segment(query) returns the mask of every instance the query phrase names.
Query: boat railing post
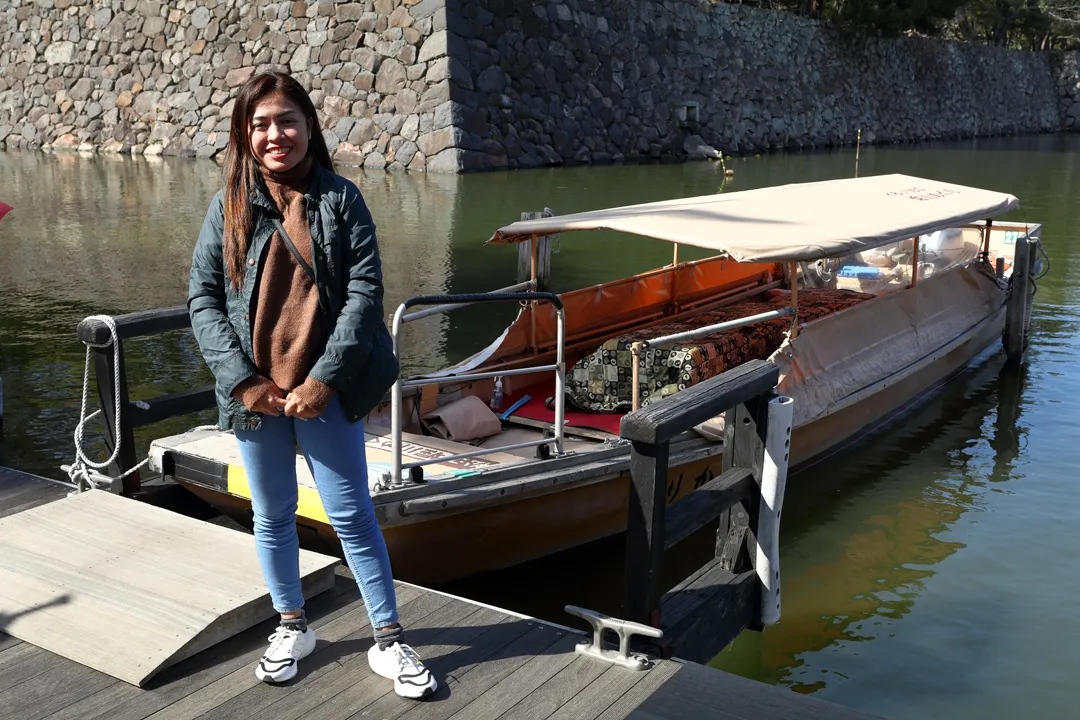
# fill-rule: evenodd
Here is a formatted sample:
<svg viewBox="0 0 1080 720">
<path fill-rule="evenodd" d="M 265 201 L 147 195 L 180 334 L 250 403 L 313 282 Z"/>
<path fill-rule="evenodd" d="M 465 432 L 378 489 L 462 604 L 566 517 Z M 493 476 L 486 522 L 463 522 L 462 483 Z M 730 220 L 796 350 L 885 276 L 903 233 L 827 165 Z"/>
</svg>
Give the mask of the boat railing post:
<svg viewBox="0 0 1080 720">
<path fill-rule="evenodd" d="M 641 354 L 644 344 L 640 341 L 634 341 L 631 346 L 631 353 L 632 367 L 631 371 L 632 381 L 632 411 L 637 411 L 640 407 L 640 374 Z"/>
<path fill-rule="evenodd" d="M 651 443 L 631 441 L 629 510 L 626 535 L 625 612 L 627 620 L 660 627 L 660 600 L 662 592 L 663 561 L 666 506 L 667 500 L 666 493 L 670 442 Z"/>
<path fill-rule="evenodd" d="M 789 397 L 774 397 L 769 403 L 765 437 L 760 499 L 756 537 L 757 541 L 757 554 L 755 568 L 762 585 L 761 608 L 761 624 L 768 625 L 776 623 L 780 617 L 779 532 L 781 512 L 786 486 L 791 434 L 793 419 L 793 399 Z"/>
<path fill-rule="evenodd" d="M 566 378 L 565 355 L 565 336 L 566 330 L 565 309 L 560 306 L 556 308 L 557 328 L 556 351 L 556 367 L 555 424 L 554 430 L 556 445 L 556 454 L 564 454 L 565 394 Z"/>
<path fill-rule="evenodd" d="M 913 244 L 912 269 L 912 276 L 908 287 L 913 288 L 917 285 L 918 279 L 920 256 L 920 237 L 913 237 Z"/>
<path fill-rule="evenodd" d="M 797 314 L 798 306 L 798 264 L 793 261 L 788 264 L 789 272 L 791 299 L 791 306 L 793 314 L 793 323 L 791 333 L 791 338 L 794 339 L 798 334 L 798 318 Z"/>
<path fill-rule="evenodd" d="M 391 483 L 397 483 L 402 482 L 402 438 L 403 434 L 402 419 L 402 383 L 400 375 L 393 385 L 391 391 L 391 453 L 392 457 L 391 472 Z M 392 341 L 393 353 L 400 363 L 400 336 L 402 325 L 402 319 L 408 304 L 402 303 L 395 312 L 392 325 Z"/>
<path fill-rule="evenodd" d="M 437 386 L 442 382 L 463 382 L 541 372 L 554 372 L 556 376 L 556 416 L 552 439 L 546 435 L 539 440 L 449 455 L 440 456 L 437 460 L 421 460 L 408 463 L 409 472 L 421 474 L 424 465 L 529 447 L 549 446 L 554 441 L 557 453 L 564 453 L 565 399 L 565 309 L 558 295 L 546 292 L 496 292 L 437 296 L 420 296 L 407 299 L 396 309 L 391 326 L 393 352 L 400 362 L 401 336 L 404 324 L 411 320 L 429 316 L 428 312 L 422 311 L 406 315 L 408 308 L 419 305 L 434 305 L 440 312 L 455 307 L 488 302 L 514 302 L 535 304 L 541 300 L 554 305 L 557 316 L 556 363 L 528 367 L 478 372 L 405 380 L 399 376 L 391 388 L 391 454 L 390 485 L 404 482 L 403 471 L 406 466 L 403 460 L 403 390 L 429 384 Z"/>
<path fill-rule="evenodd" d="M 624 591 L 625 619 L 660 627 L 664 590 L 663 553 L 668 547 L 727 514 L 733 521 L 719 523 L 715 555 L 703 577 L 708 576 L 707 582 L 733 583 L 732 594 L 738 607 L 717 609 L 726 616 L 710 629 L 710 637 L 730 638 L 745 628 L 761 626 L 763 600 L 754 566 L 758 551 L 756 542 L 765 458 L 766 427 L 769 407 L 779 376 L 778 367 L 765 361 L 752 360 L 622 418 L 619 435 L 631 443 Z M 669 490 L 668 476 L 672 441 L 697 425 L 734 407 L 734 441 L 729 456 L 733 465 L 684 497 Z M 776 461 L 767 506 L 778 518 L 786 460 Z M 791 427 L 782 414 L 778 422 Z M 667 513 L 676 513 L 669 526 Z"/>
</svg>

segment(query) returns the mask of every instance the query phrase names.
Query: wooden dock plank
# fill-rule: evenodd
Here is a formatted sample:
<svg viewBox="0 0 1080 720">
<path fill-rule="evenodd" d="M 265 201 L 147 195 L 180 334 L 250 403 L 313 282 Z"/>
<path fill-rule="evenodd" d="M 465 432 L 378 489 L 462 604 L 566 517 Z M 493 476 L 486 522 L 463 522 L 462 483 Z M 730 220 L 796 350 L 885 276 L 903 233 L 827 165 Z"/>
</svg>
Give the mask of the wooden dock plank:
<svg viewBox="0 0 1080 720">
<path fill-rule="evenodd" d="M 257 649 L 247 657 L 247 661 L 232 672 L 146 717 L 156 720 L 178 720 L 199 717 L 214 710 L 238 695 L 253 688 L 259 688 L 265 691 L 272 689 L 257 679 L 254 673 L 255 664 L 268 644 L 264 635 Z M 326 650 L 329 644 L 363 632 L 370 632 L 366 609 L 361 601 L 352 603 L 349 611 L 323 626 L 321 630 L 315 625 L 317 636 L 321 633 L 328 644 L 317 648 L 309 659 Z M 425 615 L 433 609 L 431 600 L 422 593 L 418 593 L 399 606 L 399 613 L 404 613 L 415 604 L 417 608 L 413 611 Z"/>
<path fill-rule="evenodd" d="M 544 652 L 565 636 L 564 632 L 546 624 L 521 620 L 517 622 L 531 625 L 530 629 L 517 640 L 503 647 L 465 671 L 448 676 L 427 703 L 419 704 L 399 716 L 407 720 L 442 720 L 456 713 L 527 662 L 535 655 Z"/>
<path fill-rule="evenodd" d="M 362 686 L 375 692 L 392 693 L 392 684 L 385 679 L 374 675 L 366 665 L 366 661 L 356 662 L 357 656 L 363 657 L 367 650 L 359 652 L 347 652 L 349 657 L 344 656 L 332 664 L 318 669 L 298 683 L 293 692 L 272 701 L 272 714 L 276 720 L 314 720 L 329 709 L 339 718 L 335 706 L 347 707 L 349 700 L 346 693 L 355 693 Z M 410 634 L 424 635 L 424 631 L 436 631 L 434 639 L 455 631 L 457 623 L 467 621 L 467 616 L 481 611 L 477 608 L 462 604 L 447 604 L 418 623 L 409 623 Z M 266 711 L 262 708 L 234 715 L 236 720 L 245 720 Z M 370 637 L 363 646 L 370 646 Z"/>
<path fill-rule="evenodd" d="M 523 695 L 528 694 L 542 686 L 576 659 L 574 648 L 580 638 L 563 634 L 556 642 L 544 651 L 529 659 L 526 663 L 504 678 L 452 716 L 452 720 L 496 720 L 515 705 Z"/>
<path fill-rule="evenodd" d="M 673 676 L 629 715 L 629 720 L 685 720 L 692 718 L 703 720 L 870 720 L 873 716 L 822 700 L 694 664 L 683 664 Z"/>
<path fill-rule="evenodd" d="M 24 642 L 23 641 L 0 631 L 0 652 L 1 652 Z M 2 620 L 0 620 L 0 625 L 4 624 Z"/>
<path fill-rule="evenodd" d="M 54 713 L 72 705 L 117 681 L 112 677 L 92 671 L 75 662 L 46 653 L 50 668 L 19 684 L 0 693 L 0 705 L 6 717 L 22 720 L 40 720 L 53 717 Z"/>
<path fill-rule="evenodd" d="M 608 670 L 609 666 L 605 663 L 590 661 L 583 657 L 577 659 L 538 688 L 519 700 L 519 702 L 502 715 L 498 720 L 545 720 L 566 704 L 586 687 Z"/>
<path fill-rule="evenodd" d="M 24 643 L 0 654 L 0 693 L 5 691 L 51 669 L 56 663 L 55 656 L 33 645 Z"/>
<path fill-rule="evenodd" d="M 356 626 L 356 631 L 343 638 L 328 643 L 300 663 L 298 678 L 287 685 L 278 687 L 262 684 L 255 686 L 203 716 L 203 720 L 241 720 L 252 717 L 261 717 L 271 709 L 275 718 L 297 717 L 310 711 L 316 706 L 364 680 L 373 677 L 384 691 L 392 691 L 392 685 L 384 678 L 373 676 L 366 663 L 366 652 L 374 643 L 370 623 L 366 621 Z M 454 603 L 432 594 L 425 602 L 414 601 L 399 607 L 400 620 L 408 635 L 422 637 L 429 631 L 459 622 L 478 608 L 462 603 Z"/>
<path fill-rule="evenodd" d="M 143 503 L 92 490 L 0 519 L 0 614 L 15 616 L 4 627 L 5 632 L 136 685 L 142 685 L 161 669 L 274 615 L 250 535 L 196 520 Z M 301 551 L 301 572 L 308 597 L 329 587 L 338 558 Z M 192 594 L 192 586 L 203 590 Z"/>
<path fill-rule="evenodd" d="M 550 716 L 550 720 L 595 720 L 613 704 L 615 699 L 626 693 L 648 673 L 636 671 L 616 666 L 610 666 L 601 675 Z"/>
<path fill-rule="evenodd" d="M 370 641 L 364 643 L 364 651 L 347 658 L 331 672 L 325 674 L 311 688 L 309 696 L 302 699 L 297 706 L 289 708 L 288 718 L 299 717 L 295 711 L 305 709 L 302 716 L 305 720 L 340 720 L 363 708 L 368 708 L 376 701 L 389 696 L 395 697 L 392 683 L 386 679 L 372 673 L 366 662 L 366 648 L 370 646 Z M 465 622 L 479 610 L 473 606 L 473 612 L 468 612 L 466 603 L 450 602 L 419 622 L 408 622 L 407 641 L 413 632 L 422 637 L 438 637 L 455 629 L 452 624 L 454 618 L 458 618 L 458 622 Z M 276 704 L 273 711 L 279 712 Z M 372 717 L 366 710 L 365 716 Z"/>
<path fill-rule="evenodd" d="M 243 669 L 251 670 L 266 648 L 266 638 L 277 623 L 271 620 L 163 672 L 145 690 L 124 683 L 105 689 L 83 704 L 104 708 L 100 713 L 81 712 L 80 708 L 73 708 L 62 720 L 141 720 L 171 704 Z M 339 578 L 334 590 L 319 596 L 306 605 L 312 627 L 321 630 L 348 614 L 358 612 L 359 593 L 354 583 Z"/>
<path fill-rule="evenodd" d="M 678 671 L 679 665 L 674 662 L 661 662 L 645 673 L 643 677 L 625 693 L 617 697 L 614 701 L 604 712 L 600 714 L 597 720 L 624 720 L 637 707 Z"/>
<path fill-rule="evenodd" d="M 0 518 L 33 508 L 63 497 L 69 492 L 69 488 L 41 477 L 6 467 L 0 467 Z"/>
<path fill-rule="evenodd" d="M 485 655 L 521 636 L 528 629 L 516 623 L 514 618 L 494 609 L 484 608 L 469 617 L 450 632 L 440 636 L 436 643 L 418 648 L 427 666 L 441 685 L 447 683 L 447 675 L 466 664 L 471 664 L 472 659 Z M 412 708 L 414 701 L 402 698 L 393 693 L 386 693 L 370 704 L 362 705 L 358 702 L 354 703 L 355 710 L 349 717 L 353 720 L 398 717 Z M 326 706 L 313 715 L 311 720 L 326 720 L 335 717 Z"/>
</svg>

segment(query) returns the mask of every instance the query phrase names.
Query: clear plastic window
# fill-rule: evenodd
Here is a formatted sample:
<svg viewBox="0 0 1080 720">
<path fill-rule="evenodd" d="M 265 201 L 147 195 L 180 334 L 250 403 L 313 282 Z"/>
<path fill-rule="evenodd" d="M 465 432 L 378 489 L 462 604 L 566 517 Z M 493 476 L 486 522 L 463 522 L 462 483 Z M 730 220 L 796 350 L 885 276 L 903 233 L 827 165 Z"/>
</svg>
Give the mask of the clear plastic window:
<svg viewBox="0 0 1080 720">
<path fill-rule="evenodd" d="M 909 287 L 912 281 L 914 245 L 912 238 L 828 262 L 837 288 L 854 290 L 879 295 Z M 954 228 L 919 237 L 918 278 L 921 281 L 976 259 L 980 251 L 980 232 Z"/>
</svg>

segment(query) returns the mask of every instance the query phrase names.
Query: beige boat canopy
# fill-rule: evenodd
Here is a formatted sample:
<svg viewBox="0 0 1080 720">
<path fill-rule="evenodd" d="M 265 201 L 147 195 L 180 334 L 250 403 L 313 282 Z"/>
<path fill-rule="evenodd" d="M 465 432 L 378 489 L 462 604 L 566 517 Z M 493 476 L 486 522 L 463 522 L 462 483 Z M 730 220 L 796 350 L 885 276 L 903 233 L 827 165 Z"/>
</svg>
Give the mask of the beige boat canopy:
<svg viewBox="0 0 1080 720">
<path fill-rule="evenodd" d="M 511 223 L 495 232 L 489 243 L 515 243 L 532 237 L 577 230 L 613 230 L 724 252 L 739 262 L 805 261 L 856 253 L 901 240 L 996 216 L 1019 207 L 1018 199 L 1012 195 L 897 174 L 790 185 L 664 201 Z"/>
</svg>

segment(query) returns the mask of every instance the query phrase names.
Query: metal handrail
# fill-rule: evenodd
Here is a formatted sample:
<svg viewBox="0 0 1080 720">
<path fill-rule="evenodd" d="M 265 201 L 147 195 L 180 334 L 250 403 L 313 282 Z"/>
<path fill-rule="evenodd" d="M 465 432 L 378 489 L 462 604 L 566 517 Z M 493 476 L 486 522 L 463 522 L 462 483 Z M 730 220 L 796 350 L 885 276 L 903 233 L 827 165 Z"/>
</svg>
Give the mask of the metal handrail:
<svg viewBox="0 0 1080 720">
<path fill-rule="evenodd" d="M 794 314 L 794 308 L 786 307 L 781 309 L 762 313 L 719 323 L 676 334 L 641 341 L 643 347 L 649 347 L 669 344 L 702 336 L 725 330 L 736 328 L 762 321 L 788 316 Z"/>
<path fill-rule="evenodd" d="M 463 302 L 461 303 L 451 303 L 440 305 L 423 310 L 403 316 L 403 322 L 410 322 L 451 310 L 473 304 L 472 302 Z M 497 289 L 485 294 L 509 293 L 522 291 L 533 290 L 535 285 L 533 281 L 529 280 L 517 284 Z"/>
<path fill-rule="evenodd" d="M 413 297 L 404 302 L 396 309 L 392 326 L 393 352 L 399 357 L 399 340 L 403 323 L 431 315 L 434 310 L 445 311 L 459 306 L 488 302 L 517 302 L 540 301 L 548 302 L 555 306 L 557 318 L 556 362 L 552 364 L 505 370 L 442 376 L 412 380 L 397 380 L 391 389 L 391 448 L 392 458 L 391 483 L 402 482 L 402 469 L 416 467 L 510 450 L 541 446 L 554 442 L 556 455 L 564 453 L 565 379 L 564 343 L 565 339 L 565 311 L 561 299 L 552 292 L 495 292 L 487 293 Z M 402 388 L 491 378 L 554 370 L 556 380 L 554 438 L 515 444 L 445 456 L 403 464 L 402 459 L 403 424 L 402 419 Z M 406 309 L 419 305 L 435 305 L 439 307 L 406 315 Z"/>
</svg>

